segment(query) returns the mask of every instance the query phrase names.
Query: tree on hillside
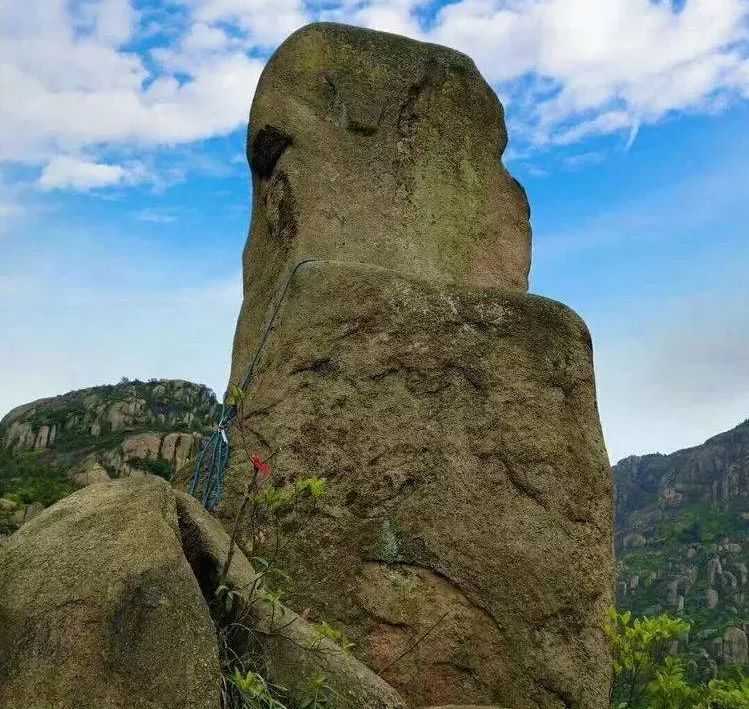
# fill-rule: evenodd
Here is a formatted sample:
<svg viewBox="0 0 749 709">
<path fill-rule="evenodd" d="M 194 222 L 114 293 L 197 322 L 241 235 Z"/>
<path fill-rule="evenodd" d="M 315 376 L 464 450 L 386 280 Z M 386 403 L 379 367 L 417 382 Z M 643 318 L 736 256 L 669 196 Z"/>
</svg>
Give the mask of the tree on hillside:
<svg viewBox="0 0 749 709">
<path fill-rule="evenodd" d="M 742 677 L 736 680 L 712 680 L 706 684 L 691 684 L 687 676 L 682 658 L 668 654 L 671 644 L 690 629 L 686 621 L 663 614 L 655 617 L 632 618 L 631 611 L 620 613 L 611 608 L 609 622 L 606 631 L 611 642 L 614 677 L 611 693 L 611 709 L 749 709 L 749 679 Z"/>
</svg>

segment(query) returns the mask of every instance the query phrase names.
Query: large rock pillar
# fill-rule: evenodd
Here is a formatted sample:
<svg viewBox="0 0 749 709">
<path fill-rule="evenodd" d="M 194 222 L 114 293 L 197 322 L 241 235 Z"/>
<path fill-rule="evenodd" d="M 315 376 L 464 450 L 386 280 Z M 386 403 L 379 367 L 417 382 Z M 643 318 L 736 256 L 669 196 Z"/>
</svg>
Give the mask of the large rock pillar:
<svg viewBox="0 0 749 709">
<path fill-rule="evenodd" d="M 530 261 L 529 207 L 523 189 L 502 166 L 501 157 L 508 141 L 500 102 L 468 57 L 443 47 L 413 41 L 397 36 L 334 24 L 314 24 L 296 32 L 282 44 L 263 71 L 252 106 L 248 136 L 248 158 L 253 174 L 253 220 L 244 258 L 244 302 L 235 337 L 232 380 L 242 378 L 270 299 L 292 265 L 308 257 L 378 265 L 434 282 L 497 286 L 525 292 Z"/>
<path fill-rule="evenodd" d="M 343 629 L 356 644 L 352 651 L 397 688 L 413 705 L 494 704 L 514 709 L 607 708 L 610 658 L 602 627 L 613 586 L 611 477 L 597 412 L 590 336 L 583 322 L 563 304 L 526 294 L 530 241 L 526 196 L 499 162 L 506 140 L 501 105 L 468 58 L 451 50 L 365 30 L 327 24 L 304 27 L 283 44 L 264 71 L 253 105 L 248 145 L 254 180 L 253 224 L 245 256 L 245 298 L 235 337 L 232 380 L 241 381 L 294 264 L 312 258 L 291 279 L 236 424 L 251 447 L 274 455 L 274 481 L 279 485 L 296 476 L 325 475 L 331 492 L 303 535 L 282 552 L 290 606 Z M 230 523 L 239 502 L 230 492 L 218 511 Z M 226 490 L 242 489 L 240 480 L 228 479 Z"/>
</svg>

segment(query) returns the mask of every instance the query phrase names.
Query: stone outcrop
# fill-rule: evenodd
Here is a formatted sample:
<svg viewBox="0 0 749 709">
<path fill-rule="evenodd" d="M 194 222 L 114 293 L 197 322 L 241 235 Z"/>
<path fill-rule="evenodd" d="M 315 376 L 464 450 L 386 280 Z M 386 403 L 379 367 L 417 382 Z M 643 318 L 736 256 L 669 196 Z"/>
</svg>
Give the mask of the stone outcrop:
<svg viewBox="0 0 749 709">
<path fill-rule="evenodd" d="M 39 502 L 33 502 L 28 504 L 4 498 L 0 498 L 0 542 L 4 538 L 7 531 L 13 531 L 39 514 L 45 508 Z"/>
<path fill-rule="evenodd" d="M 0 545 L 0 708 L 39 707 L 102 707 L 136 709 L 165 709 L 177 706 L 187 709 L 219 709 L 220 678 L 215 633 L 201 590 L 182 551 L 174 498 L 167 484 L 158 477 L 92 486 L 70 496 L 40 514 Z"/>
<path fill-rule="evenodd" d="M 201 446 L 205 436 L 214 429 L 219 408 L 214 395 L 207 387 L 180 380 L 152 380 L 148 382 L 124 381 L 118 385 L 94 387 L 35 402 L 16 408 L 0 421 L 0 496 L 16 495 L 16 502 L 50 504 L 77 487 L 117 478 L 155 473 L 168 479 L 191 458 Z M 20 506 L 17 512 L 0 520 L 0 532 L 11 531 L 26 519 Z M 34 491 L 39 491 L 43 499 L 33 499 Z"/>
<path fill-rule="evenodd" d="M 221 689 L 219 631 L 236 618 L 222 615 L 223 605 L 216 600 L 216 591 L 227 557 L 230 539 L 219 523 L 192 498 L 172 490 L 165 481 L 152 476 L 93 485 L 60 501 L 0 544 L 0 709 L 77 709 L 81 707 L 116 709 L 219 709 Z M 379 677 L 293 612 L 252 592 L 263 587 L 258 576 L 240 550 L 235 550 L 225 582 L 237 592 L 236 612 L 242 612 L 242 623 L 253 629 L 252 646 L 259 664 L 269 667 L 269 679 L 295 693 L 312 676 L 324 674 L 340 709 L 405 709 L 404 700 Z"/>
<path fill-rule="evenodd" d="M 693 628 L 687 650 L 695 658 L 712 652 L 716 663 L 734 663 L 722 649 L 724 641 L 721 629 L 731 625 L 740 627 L 747 619 L 747 566 L 749 562 L 749 526 L 746 522 L 746 506 L 749 499 L 749 420 L 730 430 L 712 437 L 703 444 L 666 455 L 657 454 L 629 457 L 614 466 L 616 486 L 616 537 L 620 580 L 627 581 L 637 569 L 649 568 L 654 577 L 639 588 L 626 593 L 620 588 L 616 605 L 632 610 L 634 614 L 683 613 Z M 699 670 L 707 674 L 707 664 Z"/>
<path fill-rule="evenodd" d="M 175 432 L 177 433 L 148 432 L 127 436 L 118 447 L 98 454 L 98 459 L 111 477 L 127 477 L 149 471 L 143 467 L 145 462 L 162 461 L 168 464 L 172 470 L 179 470 L 199 450 L 204 438 L 203 434 Z"/>
<path fill-rule="evenodd" d="M 240 380 L 252 354 L 271 298 L 293 264 L 309 258 L 373 264 L 433 282 L 526 289 L 530 258 L 529 206 L 524 191 L 500 163 L 507 141 L 502 105 L 469 58 L 452 50 L 383 33 L 323 23 L 300 29 L 281 45 L 263 71 L 251 110 L 248 155 L 253 177 L 253 221 L 244 260 L 244 304 L 235 339 L 232 381 Z"/>
<path fill-rule="evenodd" d="M 669 455 L 656 454 L 627 457 L 615 465 L 617 529 L 621 535 L 632 534 L 630 515 L 638 513 L 634 518 L 640 529 L 651 529 L 659 521 L 653 517 L 645 518 L 642 513 L 644 507 L 650 507 L 659 502 L 683 510 L 688 504 L 709 503 L 716 508 L 724 508 L 733 502 L 749 497 L 749 419 L 729 431 L 714 436 L 701 445 L 677 451 Z"/>
<path fill-rule="evenodd" d="M 244 259 L 245 297 L 235 337 L 231 379 L 241 382 L 275 306 L 280 308 L 240 411 L 232 437 L 274 457 L 277 485 L 310 474 L 327 476 L 331 490 L 321 512 L 281 555 L 289 580 L 289 604 L 342 628 L 355 643 L 354 653 L 396 687 L 411 705 L 494 704 L 521 709 L 602 709 L 608 705 L 609 654 L 602 628 L 613 585 L 611 477 L 597 414 L 590 337 L 583 322 L 563 304 L 526 294 L 530 234 L 525 194 L 499 162 L 506 140 L 501 105 L 468 58 L 450 50 L 370 31 L 325 24 L 303 28 L 279 48 L 263 73 L 253 104 L 247 150 L 254 177 L 253 221 Z M 220 515 L 230 525 L 240 501 L 231 492 L 243 488 L 241 466 L 230 471 Z"/>
<path fill-rule="evenodd" d="M 314 626 L 281 604 L 269 602 L 251 592 L 257 585 L 258 575 L 240 550 L 234 550 L 224 583 L 230 588 L 237 590 L 236 611 L 247 616 L 244 621 L 256 629 L 256 650 L 259 654 L 269 680 L 287 689 L 292 696 L 301 692 L 310 677 L 324 676 L 327 684 L 334 692 L 336 706 L 342 709 L 405 709 L 405 703 L 396 691 L 346 651 L 327 638 L 321 636 Z M 220 523 L 208 514 L 196 500 L 180 491 L 175 494 L 184 549 L 207 598 L 214 598 L 219 579 L 226 562 L 229 546 L 229 538 Z M 233 648 L 240 656 L 243 648 Z"/>
<path fill-rule="evenodd" d="M 95 438 L 108 434 L 166 427 L 177 430 L 181 427 L 198 431 L 211 429 L 219 407 L 214 395 L 207 387 L 180 380 L 153 380 L 149 382 L 126 381 L 118 385 L 94 387 L 75 391 L 56 397 L 43 399 L 20 406 L 8 413 L 0 422 L 0 448 L 15 453 L 34 450 L 39 451 L 61 446 L 65 448 L 69 441 L 83 436 Z"/>
<path fill-rule="evenodd" d="M 71 478 L 74 483 L 82 487 L 88 485 L 108 481 L 110 478 L 108 471 L 99 461 L 95 454 L 86 458 L 78 468 L 72 472 Z"/>
<path fill-rule="evenodd" d="M 748 657 L 748 643 L 746 634 L 741 628 L 732 627 L 726 630 L 723 639 L 722 651 L 723 661 L 727 664 L 742 665 L 747 663 Z"/>
</svg>

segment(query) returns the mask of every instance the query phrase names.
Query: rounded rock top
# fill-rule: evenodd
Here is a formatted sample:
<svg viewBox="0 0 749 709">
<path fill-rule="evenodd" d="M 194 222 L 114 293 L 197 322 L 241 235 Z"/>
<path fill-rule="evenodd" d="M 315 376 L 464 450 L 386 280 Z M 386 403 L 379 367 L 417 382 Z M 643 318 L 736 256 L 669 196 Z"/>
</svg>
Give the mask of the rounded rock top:
<svg viewBox="0 0 749 709">
<path fill-rule="evenodd" d="M 253 280 L 274 261 L 285 266 L 306 258 L 366 263 L 434 281 L 527 290 L 531 239 L 528 202 L 524 190 L 501 164 L 507 138 L 502 105 L 471 59 L 455 50 L 386 33 L 332 23 L 314 23 L 295 32 L 274 53 L 261 76 L 253 102 L 248 135 L 248 158 L 254 178 L 254 215 L 245 276 Z"/>
</svg>

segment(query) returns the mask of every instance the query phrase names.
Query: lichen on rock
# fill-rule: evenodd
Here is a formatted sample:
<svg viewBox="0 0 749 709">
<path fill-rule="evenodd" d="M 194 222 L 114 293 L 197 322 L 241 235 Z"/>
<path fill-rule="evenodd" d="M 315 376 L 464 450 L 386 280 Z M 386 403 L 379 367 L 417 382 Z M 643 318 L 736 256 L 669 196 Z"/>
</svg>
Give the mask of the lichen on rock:
<svg viewBox="0 0 749 709">
<path fill-rule="evenodd" d="M 355 643 L 354 653 L 396 687 L 412 705 L 497 703 L 519 709 L 602 709 L 608 704 L 609 654 L 602 628 L 613 585 L 611 477 L 597 412 L 590 336 L 583 322 L 564 305 L 526 293 L 530 254 L 529 207 L 523 190 L 500 163 L 507 139 L 501 104 L 469 58 L 452 50 L 378 32 L 325 23 L 303 27 L 280 46 L 263 71 L 252 106 L 247 152 L 253 172 L 253 220 L 244 257 L 244 299 L 235 334 L 231 382 L 240 385 L 253 361 L 254 376 L 232 430 L 237 465 L 227 474 L 227 496 L 218 512 L 228 526 L 237 510 L 243 445 L 274 455 L 274 467 L 285 480 L 320 474 L 328 479 L 331 497 L 294 544 L 281 550 L 291 604 L 342 628 Z"/>
</svg>

